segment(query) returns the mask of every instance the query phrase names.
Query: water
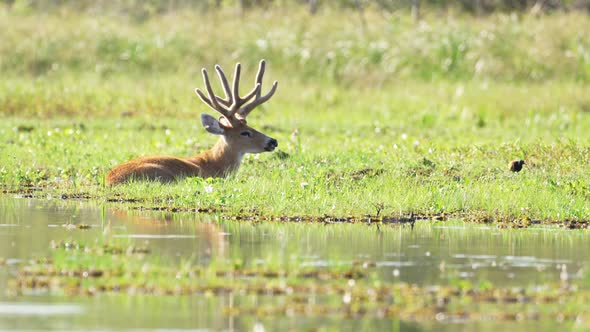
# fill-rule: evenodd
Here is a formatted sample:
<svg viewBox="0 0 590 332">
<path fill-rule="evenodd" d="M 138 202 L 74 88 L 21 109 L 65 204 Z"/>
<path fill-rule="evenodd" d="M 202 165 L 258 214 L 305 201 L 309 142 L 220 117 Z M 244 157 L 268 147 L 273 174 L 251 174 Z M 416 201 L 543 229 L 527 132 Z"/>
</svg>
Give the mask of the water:
<svg viewBox="0 0 590 332">
<path fill-rule="evenodd" d="M 91 244 L 105 237 L 127 240 L 135 246 L 149 248 L 150 254 L 169 264 L 180 264 L 188 260 L 197 265 L 206 266 L 212 262 L 237 261 L 248 267 L 294 265 L 319 269 L 334 266 L 371 266 L 384 283 L 408 282 L 424 287 L 467 281 L 474 283 L 490 282 L 497 286 L 516 287 L 580 280 L 590 260 L 590 243 L 587 231 L 550 228 L 501 230 L 491 226 L 473 224 L 418 222 L 415 227 L 383 225 L 379 228 L 362 224 L 260 223 L 231 221 L 201 214 L 134 211 L 115 204 L 100 205 L 75 201 L 49 201 L 0 197 L 0 257 L 5 263 L 0 268 L 0 291 L 0 314 L 0 329 L 43 330 L 249 330 L 305 330 L 321 326 L 337 330 L 419 330 L 430 329 L 454 331 L 458 329 L 493 330 L 510 326 L 510 322 L 472 322 L 461 324 L 412 322 L 391 318 L 344 319 L 337 316 L 308 315 L 291 317 L 283 315 L 269 317 L 252 314 L 234 315 L 225 314 L 228 308 L 282 302 L 281 297 L 236 296 L 232 294 L 175 296 L 100 294 L 96 296 L 65 296 L 41 292 L 37 294 L 15 295 L 8 290 L 18 268 L 32 259 L 52 256 L 51 247 L 61 241 L 79 241 Z M 542 330 L 555 327 L 552 322 L 519 322 L 517 328 Z M 78 225 L 88 225 L 89 229 L 80 229 Z"/>
</svg>

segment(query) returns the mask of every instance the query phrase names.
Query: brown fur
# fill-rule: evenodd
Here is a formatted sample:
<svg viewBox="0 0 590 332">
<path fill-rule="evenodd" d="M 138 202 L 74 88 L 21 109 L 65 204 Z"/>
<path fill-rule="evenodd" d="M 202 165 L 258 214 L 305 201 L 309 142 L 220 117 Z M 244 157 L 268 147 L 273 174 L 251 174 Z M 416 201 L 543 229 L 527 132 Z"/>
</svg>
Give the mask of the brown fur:
<svg viewBox="0 0 590 332">
<path fill-rule="evenodd" d="M 165 182 L 172 182 L 183 178 L 196 176 L 205 178 L 210 177 L 225 177 L 239 168 L 244 153 L 255 153 L 264 152 L 270 138 L 248 126 L 243 120 L 239 125 L 229 128 L 225 128 L 225 133 L 212 148 L 190 158 L 181 158 L 169 156 L 151 156 L 137 158 L 117 166 L 108 172 L 106 182 L 109 186 L 127 182 L 131 180 L 147 180 Z M 239 134 L 245 131 L 251 132 L 252 137 L 243 137 Z"/>
<path fill-rule="evenodd" d="M 180 177 L 193 176 L 199 176 L 201 172 L 200 167 L 186 159 L 168 156 L 149 156 L 135 159 L 120 165 L 109 171 L 106 178 L 107 185 L 111 185 L 123 183 L 132 180 L 154 180 L 162 182 L 171 182 Z"/>
</svg>

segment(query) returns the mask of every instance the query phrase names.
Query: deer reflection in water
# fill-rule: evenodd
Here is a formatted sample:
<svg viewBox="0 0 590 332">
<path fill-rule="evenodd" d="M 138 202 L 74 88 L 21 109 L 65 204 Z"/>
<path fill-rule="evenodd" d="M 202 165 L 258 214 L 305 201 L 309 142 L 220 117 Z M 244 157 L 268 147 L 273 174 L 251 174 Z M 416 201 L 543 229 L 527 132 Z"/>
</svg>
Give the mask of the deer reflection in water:
<svg viewBox="0 0 590 332">
<path fill-rule="evenodd" d="M 107 214 L 108 220 L 119 221 L 128 232 L 127 236 L 131 238 L 144 239 L 152 245 L 161 246 L 164 251 L 171 251 L 175 254 L 184 254 L 188 251 L 200 258 L 225 257 L 226 253 L 226 233 L 222 226 L 207 218 L 200 220 L 193 218 L 185 218 L 181 215 L 169 212 L 155 213 L 149 213 L 141 211 L 132 211 L 121 209 L 110 209 Z M 108 225 L 105 231 L 110 232 Z"/>
</svg>

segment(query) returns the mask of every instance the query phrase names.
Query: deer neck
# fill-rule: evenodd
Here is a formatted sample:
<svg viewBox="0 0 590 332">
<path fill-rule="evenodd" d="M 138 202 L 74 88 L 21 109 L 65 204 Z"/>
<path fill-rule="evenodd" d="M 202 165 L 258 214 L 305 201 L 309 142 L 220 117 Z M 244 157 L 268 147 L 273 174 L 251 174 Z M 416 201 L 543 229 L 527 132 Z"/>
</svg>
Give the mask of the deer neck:
<svg viewBox="0 0 590 332">
<path fill-rule="evenodd" d="M 223 136 L 222 136 L 212 148 L 188 159 L 192 162 L 200 167 L 201 171 L 201 176 L 206 177 L 224 177 L 237 170 L 241 163 L 244 153 L 231 147 Z"/>
</svg>

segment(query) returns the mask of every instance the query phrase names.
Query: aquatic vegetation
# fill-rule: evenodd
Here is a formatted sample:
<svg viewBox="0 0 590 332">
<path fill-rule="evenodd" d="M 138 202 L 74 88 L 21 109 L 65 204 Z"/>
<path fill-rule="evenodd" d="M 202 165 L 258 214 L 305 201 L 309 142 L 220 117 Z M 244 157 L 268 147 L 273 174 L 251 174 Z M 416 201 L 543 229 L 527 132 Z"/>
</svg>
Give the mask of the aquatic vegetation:
<svg viewBox="0 0 590 332">
<path fill-rule="evenodd" d="M 3 236 L 7 241 L 0 242 L 0 284 L 2 301 L 36 301 L 47 298 L 80 305 L 81 323 L 86 324 L 94 314 L 84 310 L 95 305 L 100 312 L 114 307 L 113 319 L 130 303 L 141 308 L 151 302 L 161 306 L 170 301 L 177 303 L 205 301 L 198 323 L 207 317 L 232 320 L 263 319 L 274 328 L 283 319 L 300 321 L 308 319 L 352 319 L 413 322 L 423 329 L 430 324 L 492 322 L 570 324 L 585 327 L 590 317 L 586 316 L 588 291 L 586 230 L 570 230 L 538 225 L 524 229 L 499 229 L 493 224 L 466 223 L 454 220 L 426 221 L 410 215 L 405 222 L 337 220 L 309 221 L 304 219 L 254 220 L 223 215 L 213 218 L 210 213 L 160 210 L 133 210 L 72 200 L 0 199 Z M 383 205 L 376 204 L 375 219 L 382 213 Z M 161 319 L 170 328 L 169 311 Z M 128 326 L 114 320 L 108 326 Z M 145 310 L 140 316 L 152 315 L 152 310 Z M 27 310 L 23 308 L 4 308 L 0 310 Z"/>
<path fill-rule="evenodd" d="M 549 320 L 570 321 L 590 319 L 582 310 L 590 291 L 567 282 L 526 287 L 498 287 L 489 282 L 477 284 L 462 280 L 456 284 L 424 286 L 402 282 L 389 282 L 378 277 L 379 264 L 369 261 L 357 261 L 321 267 L 307 266 L 299 262 L 284 267 L 265 263 L 258 267 L 244 267 L 234 262 L 224 263 L 214 262 L 207 266 L 194 266 L 187 262 L 176 265 L 155 261 L 148 248 L 115 245 L 89 246 L 74 242 L 55 243 L 51 258 L 35 260 L 19 268 L 15 278 L 9 285 L 9 291 L 15 295 L 38 294 L 42 292 L 58 295 L 95 296 L 103 293 L 131 295 L 188 296 L 200 294 L 211 296 L 232 295 L 236 297 L 267 297 L 280 298 L 280 303 L 259 306 L 237 305 L 226 308 L 226 315 L 318 316 L 367 317 L 395 317 L 407 320 L 461 321 L 474 320 Z M 567 308 L 561 305 L 568 302 Z"/>
</svg>

